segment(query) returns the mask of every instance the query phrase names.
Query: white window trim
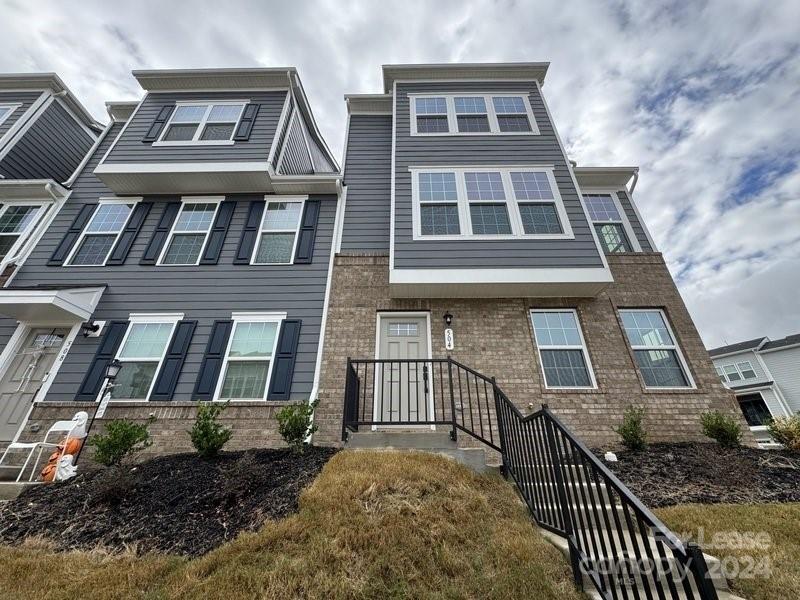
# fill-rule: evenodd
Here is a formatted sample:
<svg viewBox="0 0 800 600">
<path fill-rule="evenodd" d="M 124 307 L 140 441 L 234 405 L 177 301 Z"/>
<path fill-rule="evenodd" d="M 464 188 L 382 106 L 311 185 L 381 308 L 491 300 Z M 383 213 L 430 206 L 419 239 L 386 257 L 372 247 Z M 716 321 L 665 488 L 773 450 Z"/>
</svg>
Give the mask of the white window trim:
<svg viewBox="0 0 800 600">
<path fill-rule="evenodd" d="M 259 224 L 259 228 L 256 241 L 254 246 L 250 264 L 256 266 L 286 265 L 293 264 L 295 257 L 299 235 L 299 230 L 302 224 L 306 200 L 309 196 L 265 196 L 265 201 L 264 210 Z M 298 202 L 301 204 L 300 209 L 300 215 L 294 231 L 295 236 L 290 259 L 288 262 L 255 262 L 257 257 L 261 242 L 262 234 L 266 232 L 287 233 L 293 231 L 289 229 L 282 230 L 276 229 L 265 230 L 264 225 L 264 221 L 267 215 L 267 209 L 270 203 L 285 203 L 287 202 Z"/>
<path fill-rule="evenodd" d="M 183 146 L 206 145 L 210 146 L 217 145 L 233 145 L 235 142 L 233 138 L 237 130 L 245 108 L 251 102 L 248 100 L 199 100 L 195 101 L 179 101 L 175 103 L 175 108 L 164 126 L 162 131 L 157 141 L 152 144 L 154 146 Z M 200 137 L 207 123 L 213 107 L 219 105 L 240 105 L 240 111 L 228 140 L 201 140 Z M 209 105 L 198 124 L 192 140 L 168 141 L 164 140 L 169 128 L 173 123 L 173 119 L 178 109 L 183 106 L 197 106 L 200 105 Z M 212 121 L 213 124 L 218 121 Z"/>
<path fill-rule="evenodd" d="M 154 387 L 164 363 L 164 360 L 171 344 L 178 322 L 184 319 L 184 313 L 131 313 L 128 319 L 129 323 L 124 336 L 115 354 L 115 358 L 124 364 L 126 362 L 144 362 L 148 359 L 129 359 L 121 358 L 120 354 L 124 348 L 131 332 L 134 324 L 168 323 L 172 325 L 167 341 L 159 359 L 158 364 L 146 396 L 144 399 L 110 399 L 111 402 L 148 402 Z M 96 400 L 98 402 L 102 400 L 107 380 L 105 380 Z"/>
<path fill-rule="evenodd" d="M 2 265 L 0 272 L 4 269 L 5 265 L 11 262 L 21 254 L 21 250 L 31 238 L 31 234 L 34 232 L 41 222 L 43 217 L 52 203 L 48 202 L 38 201 L 15 200 L 13 201 L 5 201 L 0 209 L 0 217 L 11 207 L 26 206 L 31 206 L 36 207 L 36 212 L 34 217 L 28 225 L 19 233 L 0 233 L 0 237 L 17 236 L 17 239 L 0 262 Z"/>
<path fill-rule="evenodd" d="M 606 224 L 610 223 L 622 225 L 629 242 L 631 244 L 632 252 L 643 252 L 642 248 L 627 215 L 623 209 L 616 190 L 605 188 L 582 188 L 582 195 L 581 199 L 586 209 L 586 213 L 593 227 L 596 224 Z M 586 203 L 584 197 L 589 195 L 609 195 L 611 198 L 620 216 L 620 221 L 594 221 Z M 602 243 L 598 235 L 598 239 L 602 248 Z"/>
<path fill-rule="evenodd" d="M 447 93 L 408 93 L 410 109 L 410 136 L 419 136 L 438 137 L 445 136 L 518 136 L 541 135 L 532 110 L 528 93 L 522 92 L 507 92 L 485 93 L 466 92 L 460 93 L 447 92 Z M 456 97 L 482 97 L 485 101 L 490 130 L 486 132 L 458 132 L 457 117 L 454 99 Z M 447 107 L 448 132 L 417 132 L 416 98 L 427 98 L 445 98 Z M 500 131 L 497 116 L 492 97 L 515 97 L 522 98 L 527 116 L 531 127 L 531 131 L 510 131 L 506 132 Z M 505 115 L 510 113 L 500 113 Z"/>
<path fill-rule="evenodd" d="M 182 198 L 180 209 L 173 222 L 166 240 L 160 254 L 156 265 L 166 267 L 178 267 L 195 266 L 199 265 L 205 250 L 218 213 L 221 202 L 225 200 L 225 196 L 192 196 Z M 163 263 L 172 241 L 176 233 L 179 235 L 188 234 L 206 234 L 198 257 L 194 263 L 168 264 Z M 176 232 L 175 228 L 185 207 L 194 204 L 215 204 L 214 213 L 210 222 L 207 230 L 183 230 Z"/>
<path fill-rule="evenodd" d="M 10 109 L 8 113 L 4 116 L 0 116 L 0 125 L 3 125 L 16 111 L 16 110 L 22 106 L 22 103 L 0 103 L 0 108 L 5 108 Z"/>
<path fill-rule="evenodd" d="M 561 390 L 578 389 L 588 390 L 591 389 L 597 389 L 597 383 L 585 339 L 582 330 L 582 326 L 576 309 L 568 308 L 534 308 L 529 310 L 529 317 L 536 347 L 540 370 L 545 389 Z M 591 382 L 591 386 L 550 386 L 547 382 L 541 352 L 543 350 L 582 350 L 585 363 Z M 574 316 L 581 342 L 581 346 L 573 345 L 549 345 L 543 346 L 539 343 L 533 318 L 534 313 L 545 313 L 547 312 L 570 312 Z"/>
<path fill-rule="evenodd" d="M 223 402 L 227 401 L 220 398 L 223 385 L 230 359 L 229 355 L 235 332 L 240 323 L 263 322 L 276 323 L 277 327 L 271 355 L 269 359 L 269 366 L 262 398 L 244 399 L 232 399 L 231 402 L 261 402 L 266 401 L 274 368 L 275 357 L 282 326 L 282 322 L 286 319 L 288 313 L 282 312 L 232 312 L 231 317 L 233 324 L 226 346 L 223 362 L 218 379 L 214 395 L 214 401 Z M 264 361 L 263 357 L 256 358 L 236 358 L 233 362 Z"/>
<path fill-rule="evenodd" d="M 647 386 L 642 375 L 642 385 L 649 390 L 683 390 L 696 389 L 696 385 L 681 348 L 675 336 L 670 323 L 666 315 L 663 310 L 654 308 L 646 309 L 637 309 L 619 308 L 620 323 L 629 346 L 634 353 L 634 363 L 637 370 L 640 370 L 638 362 L 635 358 L 635 350 L 674 350 L 677 356 L 679 364 L 687 381 L 688 385 L 675 387 Z M 629 339 L 623 322 L 621 316 L 623 312 L 659 312 L 667 330 L 673 342 L 672 345 L 654 346 L 633 345 Z"/>
<path fill-rule="evenodd" d="M 122 233 L 125 229 L 132 216 L 137 204 L 142 201 L 142 197 L 120 198 L 113 197 L 105 198 L 100 197 L 98 201 L 97 205 L 91 217 L 84 227 L 63 264 L 64 267 L 87 268 L 106 266 L 107 261 L 114 249 Z M 76 265 L 72 264 L 73 256 L 77 253 L 87 234 L 87 230 L 89 226 L 98 213 L 100 207 L 107 204 L 131 204 L 131 209 L 127 219 L 118 232 L 105 257 L 101 264 L 91 265 Z M 91 232 L 88 235 L 108 235 L 114 232 Z"/>
<path fill-rule="evenodd" d="M 419 167 L 408 167 L 412 177 L 412 215 L 414 240 L 465 240 L 540 239 L 574 239 L 572 228 L 551 166 L 524 165 L 526 166 L 498 166 Z M 421 231 L 421 203 L 430 204 L 458 204 L 460 234 L 448 235 L 423 235 Z M 469 205 L 480 203 L 506 203 L 512 234 L 473 234 Z M 559 234 L 525 234 L 518 204 L 544 204 L 554 204 L 563 232 Z M 500 172 L 506 200 L 468 200 L 464 173 L 468 172 Z M 537 200 L 517 199 L 511 181 L 511 172 L 542 172 L 546 173 L 554 198 L 550 200 Z M 419 176 L 421 172 L 430 173 L 454 173 L 456 178 L 457 200 L 421 200 L 419 196 Z"/>
<path fill-rule="evenodd" d="M 717 370 L 721 371 L 724 376 L 724 382 L 734 385 L 738 384 L 739 382 L 758 379 L 758 375 L 753 367 L 751 360 L 744 360 L 733 363 L 728 363 L 719 365 L 715 365 Z M 737 372 L 741 379 L 737 381 L 731 381 L 725 369 L 732 368 Z M 745 377 L 743 374 L 744 370 L 749 370 L 754 373 L 754 377 Z M 749 369 L 743 369 L 739 366 L 745 364 L 749 365 Z"/>
</svg>

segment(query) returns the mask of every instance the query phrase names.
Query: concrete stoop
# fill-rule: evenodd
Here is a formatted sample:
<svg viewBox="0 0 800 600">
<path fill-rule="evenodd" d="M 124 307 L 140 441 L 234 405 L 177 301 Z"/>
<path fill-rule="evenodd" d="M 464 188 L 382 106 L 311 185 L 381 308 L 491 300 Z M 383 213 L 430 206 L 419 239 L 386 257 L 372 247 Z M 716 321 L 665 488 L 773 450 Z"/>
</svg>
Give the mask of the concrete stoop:
<svg viewBox="0 0 800 600">
<path fill-rule="evenodd" d="M 450 439 L 449 432 L 423 431 L 361 431 L 349 433 L 345 447 L 354 450 L 418 451 L 431 453 L 446 457 L 456 461 L 479 473 L 485 472 L 490 468 L 486 462 L 486 451 L 482 448 L 459 448 L 456 442 Z"/>
</svg>

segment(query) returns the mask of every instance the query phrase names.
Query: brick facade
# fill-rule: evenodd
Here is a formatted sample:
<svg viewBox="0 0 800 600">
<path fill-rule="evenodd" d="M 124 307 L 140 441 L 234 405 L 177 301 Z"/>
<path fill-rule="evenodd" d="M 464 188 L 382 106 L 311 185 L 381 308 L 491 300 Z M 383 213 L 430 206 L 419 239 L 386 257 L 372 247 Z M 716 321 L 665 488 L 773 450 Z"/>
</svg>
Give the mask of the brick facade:
<svg viewBox="0 0 800 600">
<path fill-rule="evenodd" d="M 320 404 L 315 417 L 320 429 L 314 438 L 317 444 L 340 444 L 346 358 L 374 358 L 377 311 L 418 310 L 431 312 L 432 357 L 441 359 L 448 355 L 487 376 L 497 377 L 497 383 L 521 410 L 528 411 L 546 403 L 590 446 L 616 446 L 619 438 L 611 429 L 619 425 L 624 408 L 632 404 L 646 407 L 646 423 L 651 440 L 705 440 L 699 425 L 700 412 L 717 409 L 735 415 L 749 432 L 733 395 L 721 384 L 697 331 L 660 253 L 609 255 L 608 260 L 616 282 L 596 298 L 394 299 L 389 297 L 387 256 L 337 255 L 335 261 L 320 380 Z M 528 309 L 535 308 L 576 308 L 599 387 L 595 390 L 545 390 L 532 333 Z M 628 346 L 616 311 L 620 308 L 661 308 L 666 313 L 698 389 L 654 391 L 645 389 Z M 449 353 L 444 349 L 444 313 L 452 313 L 455 348 Z"/>
</svg>

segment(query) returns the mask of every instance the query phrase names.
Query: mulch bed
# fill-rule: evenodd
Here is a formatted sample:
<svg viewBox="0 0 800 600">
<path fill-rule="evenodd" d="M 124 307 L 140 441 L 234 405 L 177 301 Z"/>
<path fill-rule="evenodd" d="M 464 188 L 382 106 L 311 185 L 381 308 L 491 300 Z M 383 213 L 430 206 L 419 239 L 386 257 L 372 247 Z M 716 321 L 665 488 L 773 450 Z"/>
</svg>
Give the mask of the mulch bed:
<svg viewBox="0 0 800 600">
<path fill-rule="evenodd" d="M 742 504 L 772 502 L 800 502 L 800 456 L 784 450 L 764 450 L 746 447 L 726 449 L 715 443 L 653 443 L 643 452 L 618 452 L 618 462 L 603 462 L 649 507 L 659 507 L 687 503 L 729 503 Z"/>
<path fill-rule="evenodd" d="M 39 486 L 28 490 L 15 500 L 0 505 L 0 543 L 15 544 L 30 536 L 42 536 L 54 542 L 60 550 L 89 549 L 101 546 L 113 551 L 131 549 L 141 553 L 153 551 L 192 556 L 201 555 L 234 538 L 238 533 L 257 529 L 268 519 L 282 518 L 296 511 L 300 491 L 313 480 L 336 450 L 312 447 L 300 455 L 281 449 L 226 452 L 213 459 L 201 459 L 192 453 L 159 457 L 121 471 L 119 476 L 107 469 L 86 472 L 65 483 Z"/>
</svg>

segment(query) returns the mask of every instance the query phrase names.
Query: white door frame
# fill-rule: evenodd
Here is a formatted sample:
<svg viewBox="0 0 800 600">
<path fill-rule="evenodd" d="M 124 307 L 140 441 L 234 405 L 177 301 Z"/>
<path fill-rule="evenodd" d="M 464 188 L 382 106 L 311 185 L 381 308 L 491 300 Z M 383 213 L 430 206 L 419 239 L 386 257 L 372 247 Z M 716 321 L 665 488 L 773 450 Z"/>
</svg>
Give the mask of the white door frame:
<svg viewBox="0 0 800 600">
<path fill-rule="evenodd" d="M 30 332 L 34 329 L 43 328 L 65 328 L 69 329 L 68 333 L 50 370 L 47 378 L 43 383 L 32 401 L 26 414 L 11 442 L 18 441 L 36 404 L 43 401 L 81 328 L 81 323 L 50 323 L 38 324 L 34 322 L 24 322 L 20 321 L 6 346 L 0 354 L 0 378 L 4 377 L 17 354 L 21 349 Z"/>
<path fill-rule="evenodd" d="M 425 318 L 428 335 L 428 346 L 427 359 L 432 360 L 432 337 L 430 311 L 377 311 L 376 318 L 375 359 L 380 360 L 381 319 L 385 317 L 390 318 L 406 317 L 417 318 Z M 377 414 L 378 408 L 378 389 L 374 382 L 373 377 L 373 417 Z M 435 417 L 435 408 L 434 387 L 432 384 L 429 404 L 430 414 Z M 436 425 L 430 425 L 431 430 L 436 430 Z M 372 431 L 377 430 L 377 426 L 373 424 Z M 408 425 L 403 425 L 401 422 L 398 426 L 411 427 Z"/>
</svg>

